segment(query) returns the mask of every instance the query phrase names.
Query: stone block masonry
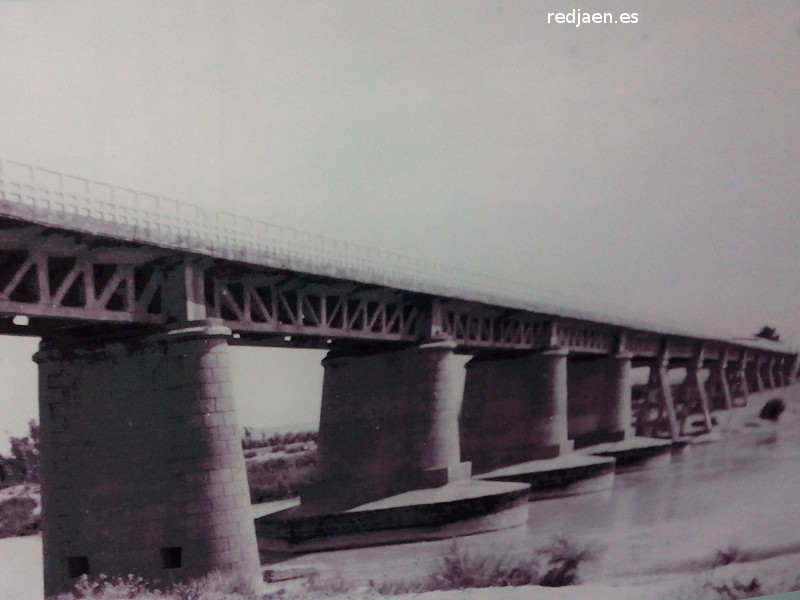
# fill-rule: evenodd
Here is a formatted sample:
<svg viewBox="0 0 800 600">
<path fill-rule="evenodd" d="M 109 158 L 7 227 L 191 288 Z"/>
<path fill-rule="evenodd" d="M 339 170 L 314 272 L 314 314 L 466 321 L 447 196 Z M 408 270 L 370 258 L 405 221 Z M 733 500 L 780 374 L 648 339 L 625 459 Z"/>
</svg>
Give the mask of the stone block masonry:
<svg viewBox="0 0 800 600">
<path fill-rule="evenodd" d="M 302 492 L 303 504 L 323 504 L 330 507 L 352 506 L 412 489 L 438 486 L 470 476 L 469 465 L 460 461 L 458 418 L 464 388 L 464 357 L 454 356 L 455 343 L 438 341 L 404 350 L 365 355 L 348 356 L 332 353 L 322 362 L 325 368 L 320 427 L 320 482 Z"/>
<path fill-rule="evenodd" d="M 568 368 L 569 422 L 569 436 L 575 443 L 576 448 L 609 442 L 617 442 L 633 437 L 631 391 L 631 354 L 623 352 L 613 356 L 586 359 L 570 363 Z"/>
<path fill-rule="evenodd" d="M 51 595 L 70 588 L 80 574 L 135 575 L 164 582 L 184 580 L 220 569 L 255 578 L 260 572 L 244 462 L 233 403 L 227 343 L 229 329 L 205 323 L 158 335 L 115 342 L 44 340 L 34 359 L 38 364 L 43 466 L 43 534 L 45 593 Z"/>
<path fill-rule="evenodd" d="M 567 422 L 567 354 L 565 350 L 558 349 L 519 357 L 484 357 L 474 359 L 468 363 L 463 408 L 461 418 L 461 444 L 464 458 L 472 462 L 478 472 L 483 473 L 497 468 L 539 459 L 553 458 L 572 450 L 572 442 L 568 439 Z"/>
</svg>

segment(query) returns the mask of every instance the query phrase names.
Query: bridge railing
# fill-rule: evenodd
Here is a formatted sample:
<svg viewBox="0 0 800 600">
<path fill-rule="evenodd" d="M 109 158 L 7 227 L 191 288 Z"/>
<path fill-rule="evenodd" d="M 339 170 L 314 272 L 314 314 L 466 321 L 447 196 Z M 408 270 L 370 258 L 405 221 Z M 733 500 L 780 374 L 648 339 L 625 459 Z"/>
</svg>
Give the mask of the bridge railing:
<svg viewBox="0 0 800 600">
<path fill-rule="evenodd" d="M 37 167 L 12 160 L 0 160 L 0 200 L 3 212 L 43 224 L 167 247 L 255 264 L 341 278 L 516 308 L 619 323 L 621 319 L 598 314 L 594 300 L 590 311 L 588 304 L 526 284 L 344 241 L 225 212 L 213 212 L 194 204 Z M 624 324 L 651 329 L 650 325 L 627 318 Z M 615 308 L 617 314 L 627 314 L 623 309 Z"/>
</svg>

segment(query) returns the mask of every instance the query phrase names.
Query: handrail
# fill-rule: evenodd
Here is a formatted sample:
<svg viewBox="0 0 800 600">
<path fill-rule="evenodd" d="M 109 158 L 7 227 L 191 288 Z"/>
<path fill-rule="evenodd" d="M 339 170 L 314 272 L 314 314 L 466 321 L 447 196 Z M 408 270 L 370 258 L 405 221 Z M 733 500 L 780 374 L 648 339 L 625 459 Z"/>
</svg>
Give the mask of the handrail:
<svg viewBox="0 0 800 600">
<path fill-rule="evenodd" d="M 600 314 L 564 295 L 545 291 L 525 283 L 487 275 L 461 268 L 451 268 L 426 260 L 340 240 L 226 212 L 211 212 L 195 204 L 38 167 L 9 159 L 0 159 L 0 211 L 29 218 L 35 222 L 224 258 L 243 260 L 250 263 L 319 275 L 351 279 L 357 281 L 520 309 L 696 338 L 725 339 L 717 336 L 691 334 L 672 324 L 654 326 L 644 321 Z M 629 313 L 627 309 L 615 308 L 621 313 Z"/>
</svg>

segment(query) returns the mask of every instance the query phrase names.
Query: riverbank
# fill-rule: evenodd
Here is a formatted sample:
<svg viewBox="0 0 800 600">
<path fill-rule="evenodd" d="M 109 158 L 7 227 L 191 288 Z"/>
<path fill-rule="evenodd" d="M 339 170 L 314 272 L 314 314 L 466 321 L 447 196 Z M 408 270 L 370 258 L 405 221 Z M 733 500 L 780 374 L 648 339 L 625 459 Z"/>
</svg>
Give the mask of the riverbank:
<svg viewBox="0 0 800 600">
<path fill-rule="evenodd" d="M 800 419 L 790 410 L 776 427 L 743 427 L 714 443 L 694 445 L 672 455 L 669 465 L 619 472 L 609 494 L 594 494 L 529 503 L 530 517 L 527 526 L 457 539 L 458 547 L 476 555 L 493 555 L 540 548 L 554 535 L 599 546 L 598 560 L 581 566 L 582 585 L 565 588 L 486 589 L 459 593 L 458 598 L 515 598 L 521 597 L 577 599 L 634 598 L 673 600 L 725 600 L 744 597 L 742 590 L 728 589 L 727 598 L 724 586 L 749 585 L 755 577 L 754 593 L 793 588 L 800 573 L 800 524 L 796 512 L 796 500 L 800 495 Z M 409 581 L 422 581 L 446 555 L 451 541 L 441 540 L 293 556 L 264 557 L 270 570 L 310 574 L 333 588 L 356 590 L 343 597 L 364 597 L 370 581 L 381 583 L 386 576 Z M 41 537 L 0 539 L 0 597 L 4 600 L 41 600 Z M 312 597 L 300 578 L 270 584 L 272 592 L 284 588 Z M 446 591 L 413 596 L 430 600 L 449 600 Z M 721 593 L 702 587 L 709 581 L 721 588 Z"/>
<path fill-rule="evenodd" d="M 665 567 L 654 572 L 631 576 L 592 576 L 583 584 L 557 588 L 530 586 L 473 589 L 405 594 L 387 597 L 397 600 L 556 600 L 726 600 L 745 596 L 732 596 L 729 592 L 737 582 L 744 587 L 756 581 L 760 595 L 783 592 L 800 587 L 800 540 L 797 540 L 794 552 L 768 557 L 764 555 L 769 549 L 741 549 L 741 562 L 715 567 L 695 565 L 696 569 L 678 570 Z M 41 536 L 33 536 L 0 540 L 0 588 L 3 600 L 40 600 L 44 597 L 41 582 Z M 364 586 L 339 594 L 324 593 L 315 594 L 298 583 L 286 586 L 288 597 L 307 598 L 323 597 L 342 600 L 352 600 L 383 597 Z M 781 600 L 800 599 L 799 592 L 779 596 Z M 275 592 L 283 586 L 272 584 L 271 591 Z M 771 550 L 776 553 L 788 549 L 775 547 Z M 747 560 L 748 553 L 758 560 Z"/>
</svg>

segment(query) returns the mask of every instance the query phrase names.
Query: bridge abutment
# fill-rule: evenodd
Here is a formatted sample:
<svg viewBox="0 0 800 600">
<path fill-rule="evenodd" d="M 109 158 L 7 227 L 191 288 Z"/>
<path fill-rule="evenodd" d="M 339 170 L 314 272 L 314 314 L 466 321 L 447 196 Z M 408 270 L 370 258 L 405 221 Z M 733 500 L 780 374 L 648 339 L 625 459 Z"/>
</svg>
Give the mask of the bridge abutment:
<svg viewBox="0 0 800 600">
<path fill-rule="evenodd" d="M 80 575 L 137 575 L 153 581 L 181 581 L 217 570 L 235 573 L 254 582 L 261 577 L 243 456 L 233 404 L 227 346 L 228 329 L 205 323 L 153 336 L 114 342 L 45 340 L 34 359 L 39 364 L 39 396 L 42 439 L 43 540 L 45 593 L 51 595 L 69 588 Z"/>
</svg>

